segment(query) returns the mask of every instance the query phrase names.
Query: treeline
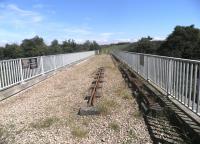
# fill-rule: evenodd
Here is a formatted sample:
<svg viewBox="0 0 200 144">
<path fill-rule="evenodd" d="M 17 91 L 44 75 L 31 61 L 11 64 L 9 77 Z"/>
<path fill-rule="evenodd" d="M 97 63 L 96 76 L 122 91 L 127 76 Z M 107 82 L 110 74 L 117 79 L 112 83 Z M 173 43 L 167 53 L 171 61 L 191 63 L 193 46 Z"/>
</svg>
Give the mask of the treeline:
<svg viewBox="0 0 200 144">
<path fill-rule="evenodd" d="M 135 52 L 144 53 L 161 55 L 166 56 L 183 58 L 192 59 L 200 59 L 200 29 L 194 27 L 194 25 L 190 25 L 192 26 L 177 26 L 175 27 L 173 32 L 163 41 L 154 41 L 150 36 L 142 38 L 137 42 L 131 44 L 123 50 L 125 50 Z"/>
<path fill-rule="evenodd" d="M 70 39 L 70 40 L 63 41 L 62 44 L 59 44 L 58 40 L 53 40 L 49 46 L 47 46 L 42 38 L 38 36 L 33 37 L 35 38 L 28 39 L 24 39 L 20 45 L 14 44 L 6 44 L 5 47 L 0 47 L 0 58 L 1 60 L 8 59 L 12 59 L 26 57 L 30 57 L 46 55 L 52 55 L 57 54 L 68 53 L 84 51 L 96 50 L 100 49 L 100 47 L 97 42 L 93 41 L 92 42 L 88 40 L 84 43 L 82 44 L 78 44 L 73 40 Z"/>
</svg>

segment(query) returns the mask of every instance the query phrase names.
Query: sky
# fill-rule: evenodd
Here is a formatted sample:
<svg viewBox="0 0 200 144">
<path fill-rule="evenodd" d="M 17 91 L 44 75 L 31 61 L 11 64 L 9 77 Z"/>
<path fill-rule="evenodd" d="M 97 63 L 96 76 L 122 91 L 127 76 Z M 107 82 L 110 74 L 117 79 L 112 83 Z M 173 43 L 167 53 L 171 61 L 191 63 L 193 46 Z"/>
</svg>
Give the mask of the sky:
<svg viewBox="0 0 200 144">
<path fill-rule="evenodd" d="M 82 43 L 86 40 L 96 40 L 99 44 L 104 44 L 128 41 L 131 42 L 136 41 L 142 37 L 150 36 L 159 40 L 165 39 L 173 30 L 176 25 L 187 26 L 193 24 L 198 28 L 200 28 L 200 0 L 0 0 L 0 45 L 4 45 L 6 43 L 16 43 L 20 44 L 23 39 L 27 38 L 31 38 L 37 35 L 43 38 L 48 45 L 52 40 L 56 39 L 60 42 L 69 39 L 74 39 L 77 43 Z"/>
</svg>

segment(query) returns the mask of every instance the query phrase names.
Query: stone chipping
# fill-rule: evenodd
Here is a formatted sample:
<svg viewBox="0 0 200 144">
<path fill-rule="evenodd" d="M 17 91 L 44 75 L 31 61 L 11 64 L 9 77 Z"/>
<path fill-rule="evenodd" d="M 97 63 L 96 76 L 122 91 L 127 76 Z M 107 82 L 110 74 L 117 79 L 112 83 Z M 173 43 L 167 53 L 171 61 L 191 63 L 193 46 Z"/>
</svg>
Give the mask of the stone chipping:
<svg viewBox="0 0 200 144">
<path fill-rule="evenodd" d="M 42 144 L 46 143 L 51 144 L 99 144 L 97 143 L 114 144 L 119 143 L 123 144 L 140 143 L 145 144 L 152 143 L 142 116 L 139 111 L 136 101 L 132 96 L 131 92 L 125 83 L 118 69 L 114 65 L 110 56 L 108 55 L 98 55 L 73 66 L 59 71 L 53 76 L 26 90 L 5 100 L 0 102 L 0 143 L 17 144 Z M 97 100 L 97 105 L 102 101 L 109 100 L 116 104 L 116 106 L 111 108 L 107 114 L 95 116 L 81 116 L 77 115 L 79 108 L 86 105 L 85 97 L 92 81 L 95 73 L 98 67 L 105 67 L 105 74 L 103 88 L 103 96 Z"/>
</svg>

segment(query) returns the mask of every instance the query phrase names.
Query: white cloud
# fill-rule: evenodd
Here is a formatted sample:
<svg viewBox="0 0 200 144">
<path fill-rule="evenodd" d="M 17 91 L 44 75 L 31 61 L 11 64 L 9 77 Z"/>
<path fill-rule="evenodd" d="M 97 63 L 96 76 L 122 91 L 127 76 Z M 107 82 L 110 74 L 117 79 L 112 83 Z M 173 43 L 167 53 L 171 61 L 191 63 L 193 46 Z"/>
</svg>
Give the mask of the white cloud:
<svg viewBox="0 0 200 144">
<path fill-rule="evenodd" d="M 13 4 L 10 4 L 6 5 L 2 5 L 3 9 L 4 9 L 1 16 L 2 17 L 1 19 L 5 18 L 4 19 L 4 21 L 6 21 L 10 23 L 21 25 L 23 26 L 24 24 L 31 23 L 38 23 L 42 21 L 43 19 L 42 15 L 34 11 L 25 10 L 21 8 L 20 9 L 17 5 Z"/>
<path fill-rule="evenodd" d="M 110 37 L 110 36 L 114 35 L 114 33 L 108 32 L 103 32 L 105 33 L 100 33 L 100 36 L 106 37 Z"/>
<path fill-rule="evenodd" d="M 17 5 L 13 4 L 8 4 L 7 7 L 8 9 L 14 12 L 17 12 L 15 13 L 23 16 L 31 16 L 37 14 L 31 11 L 25 10 L 24 10 L 18 7 Z"/>
<path fill-rule="evenodd" d="M 96 40 L 98 43 L 103 44 L 131 41 L 135 41 L 132 39 L 130 39 L 125 36 L 123 32 L 107 31 L 103 31 L 95 30 L 87 24 L 84 24 L 85 21 L 89 21 L 92 19 L 88 17 L 83 18 L 83 23 L 79 25 L 73 25 L 67 22 L 63 23 L 58 21 L 51 21 L 51 17 L 49 17 L 50 14 L 44 18 L 42 14 L 36 11 L 36 9 L 34 10 L 25 9 L 14 4 L 0 4 L 0 28 L 1 26 L 0 33 L 0 40 L 5 39 L 9 40 L 4 42 L 0 41 L 1 44 L 9 41 L 10 42 L 18 42 L 26 38 L 30 38 L 36 35 L 43 37 L 46 42 L 50 43 L 53 39 L 57 39 L 61 41 L 68 39 L 73 39 L 77 41 L 75 42 L 81 43 L 85 42 L 87 40 Z M 44 7 L 43 5 L 38 4 L 31 7 L 39 8 Z M 48 12 L 54 14 L 55 12 L 50 9 L 46 9 L 46 12 Z M 45 7 L 46 8 L 46 4 Z"/>
<path fill-rule="evenodd" d="M 8 43 L 10 42 L 6 40 L 0 40 L 0 46 L 4 46 L 3 47 Z"/>
<path fill-rule="evenodd" d="M 167 38 L 165 37 L 154 37 L 153 40 L 165 40 Z"/>
<path fill-rule="evenodd" d="M 88 28 L 76 28 L 70 27 L 72 28 L 64 28 L 63 31 L 70 34 L 75 34 L 88 35 L 92 33 Z"/>
</svg>

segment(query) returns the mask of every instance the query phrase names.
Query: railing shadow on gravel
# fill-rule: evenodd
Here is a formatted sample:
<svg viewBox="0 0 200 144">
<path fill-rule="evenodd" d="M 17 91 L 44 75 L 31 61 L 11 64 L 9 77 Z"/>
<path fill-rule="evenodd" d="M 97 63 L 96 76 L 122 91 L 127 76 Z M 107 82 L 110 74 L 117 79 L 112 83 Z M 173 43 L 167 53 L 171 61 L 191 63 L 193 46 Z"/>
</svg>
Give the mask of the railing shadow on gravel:
<svg viewBox="0 0 200 144">
<path fill-rule="evenodd" d="M 153 114 L 147 114 L 143 113 L 143 118 L 147 127 L 149 133 L 152 141 L 153 141 L 154 144 L 162 143 L 167 144 L 180 144 L 190 143 L 188 139 L 185 135 L 186 134 L 182 134 L 180 129 L 177 127 L 171 124 L 166 116 L 164 115 L 161 116 Z M 139 109 L 141 110 L 141 103 L 140 98 L 135 96 L 135 90 L 133 87 L 133 86 L 120 68 L 117 63 L 118 63 L 116 59 L 114 58 L 112 58 L 113 62 L 115 65 L 119 70 L 120 71 L 122 76 L 125 81 L 126 85 L 129 87 L 132 92 L 132 96 L 136 99 Z M 141 112 L 142 114 L 142 111 Z"/>
</svg>

